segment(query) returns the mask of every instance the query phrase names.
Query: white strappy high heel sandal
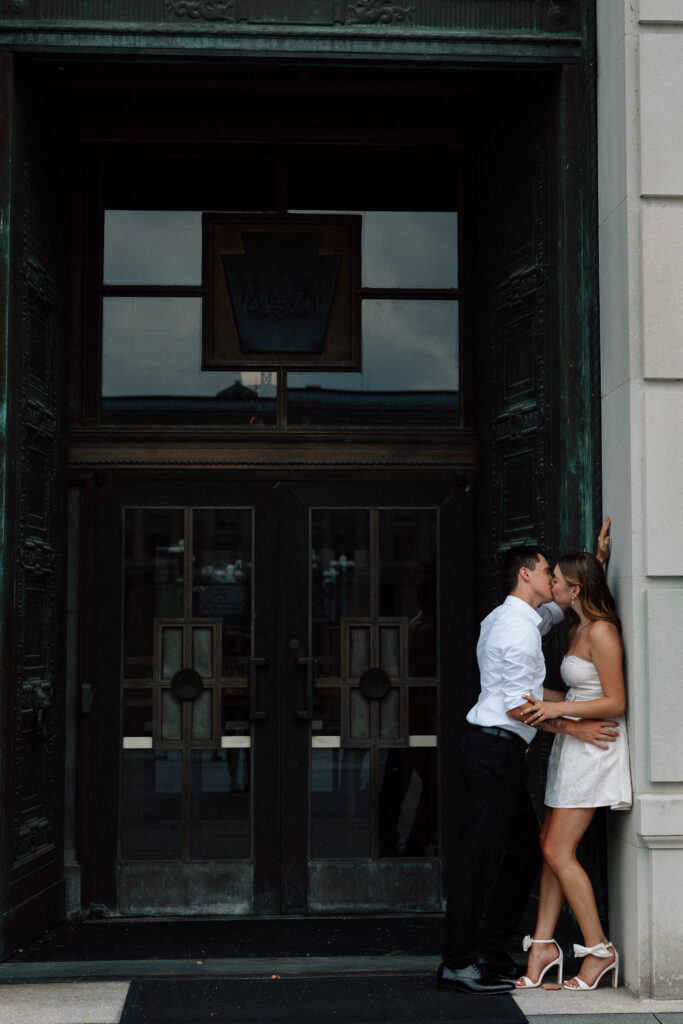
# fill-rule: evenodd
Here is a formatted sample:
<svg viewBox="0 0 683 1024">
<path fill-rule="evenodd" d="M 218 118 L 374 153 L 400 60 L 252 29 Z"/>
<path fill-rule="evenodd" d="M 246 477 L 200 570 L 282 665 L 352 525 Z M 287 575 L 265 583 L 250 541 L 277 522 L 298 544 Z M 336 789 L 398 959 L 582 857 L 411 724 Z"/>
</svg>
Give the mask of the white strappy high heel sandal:
<svg viewBox="0 0 683 1024">
<path fill-rule="evenodd" d="M 540 986 L 546 973 L 553 967 L 557 965 L 557 984 L 562 984 L 563 962 L 563 953 L 556 940 L 552 939 L 544 940 L 532 938 L 528 935 L 523 938 L 523 948 L 526 953 L 531 948 L 533 944 L 554 944 L 558 952 L 558 956 L 543 968 L 537 981 L 532 981 L 528 976 L 524 975 L 514 984 L 517 989 L 535 988 Z"/>
<path fill-rule="evenodd" d="M 613 972 L 611 984 L 614 989 L 618 987 L 618 975 L 619 955 L 610 942 L 605 943 L 601 942 L 592 947 L 585 947 L 575 944 L 574 953 L 576 957 L 584 957 L 588 955 L 593 955 L 600 958 L 606 958 L 614 954 L 615 960 L 602 971 L 591 985 L 587 983 L 577 976 L 571 981 L 576 981 L 578 985 L 572 985 L 565 981 L 562 988 L 568 991 L 581 991 L 594 990 L 604 975 L 609 972 Z"/>
</svg>

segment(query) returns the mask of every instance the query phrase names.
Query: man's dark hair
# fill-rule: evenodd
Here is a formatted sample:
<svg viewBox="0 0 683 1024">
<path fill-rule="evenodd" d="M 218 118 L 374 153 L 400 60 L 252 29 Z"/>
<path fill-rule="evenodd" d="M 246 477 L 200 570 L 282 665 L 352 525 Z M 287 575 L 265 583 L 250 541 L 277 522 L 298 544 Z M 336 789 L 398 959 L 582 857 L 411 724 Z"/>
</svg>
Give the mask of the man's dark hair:
<svg viewBox="0 0 683 1024">
<path fill-rule="evenodd" d="M 534 546 L 528 545 L 513 548 L 507 551 L 504 557 L 501 572 L 501 580 L 507 594 L 511 593 L 516 587 L 518 583 L 518 575 L 521 568 L 525 567 L 533 571 L 538 563 L 540 557 L 547 557 L 541 549 Z"/>
</svg>

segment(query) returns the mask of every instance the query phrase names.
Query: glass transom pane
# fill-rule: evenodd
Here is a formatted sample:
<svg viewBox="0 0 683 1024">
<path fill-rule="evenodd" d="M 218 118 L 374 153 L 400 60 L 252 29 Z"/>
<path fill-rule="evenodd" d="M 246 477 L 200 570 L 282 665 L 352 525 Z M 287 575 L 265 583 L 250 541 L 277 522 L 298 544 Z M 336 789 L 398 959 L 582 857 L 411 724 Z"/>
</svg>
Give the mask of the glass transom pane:
<svg viewBox="0 0 683 1024">
<path fill-rule="evenodd" d="M 363 217 L 362 250 L 363 254 L 362 285 L 369 288 L 455 288 L 458 284 L 458 213 L 420 212 L 364 212 Z"/>
<path fill-rule="evenodd" d="M 106 210 L 105 215 L 104 248 L 104 283 L 108 285 L 199 285 L 201 281 L 201 211 L 139 210 Z"/>
</svg>

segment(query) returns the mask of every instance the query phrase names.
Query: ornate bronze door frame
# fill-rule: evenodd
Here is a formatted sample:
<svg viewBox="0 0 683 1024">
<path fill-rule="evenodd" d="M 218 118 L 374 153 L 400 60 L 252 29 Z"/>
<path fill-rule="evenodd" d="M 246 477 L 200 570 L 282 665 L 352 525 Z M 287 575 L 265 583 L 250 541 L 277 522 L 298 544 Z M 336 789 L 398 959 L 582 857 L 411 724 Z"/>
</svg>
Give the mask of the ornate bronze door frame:
<svg viewBox="0 0 683 1024">
<path fill-rule="evenodd" d="M 61 916 L 64 896 L 63 772 L 64 756 L 64 614 L 61 593 L 64 559 L 64 509 L 61 490 L 64 462 L 64 377 L 59 362 L 64 333 L 63 273 L 64 269 L 62 210 L 56 216 L 45 196 L 61 193 L 56 123 L 49 124 L 29 88 L 20 89 L 14 78 L 11 54 L 0 54 L 0 88 L 3 98 L 0 144 L 11 159 L 3 168 L 3 251 L 8 259 L 0 274 L 4 285 L 0 299 L 7 330 L 2 382 L 5 436 L 3 454 L 3 598 L 1 679 L 3 729 L 0 762 L 2 774 L 2 822 L 0 853 L 1 956 L 35 936 Z"/>
</svg>

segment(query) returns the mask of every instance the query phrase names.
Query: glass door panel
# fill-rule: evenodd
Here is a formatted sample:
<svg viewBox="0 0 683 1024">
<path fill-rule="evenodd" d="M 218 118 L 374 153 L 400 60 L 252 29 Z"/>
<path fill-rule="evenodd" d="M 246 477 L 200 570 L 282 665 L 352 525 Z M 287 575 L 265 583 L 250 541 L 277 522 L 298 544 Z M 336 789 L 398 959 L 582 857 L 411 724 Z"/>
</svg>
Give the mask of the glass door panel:
<svg viewBox="0 0 683 1024">
<path fill-rule="evenodd" d="M 312 509 L 310 516 L 311 552 L 310 603 L 312 651 L 315 666 L 311 731 L 311 805 L 310 814 L 311 900 L 321 908 L 341 910 L 355 899 L 340 883 L 333 893 L 332 880 L 340 881 L 341 861 L 356 862 L 357 871 L 378 878 L 387 859 L 416 858 L 432 862 L 420 878 L 419 870 L 411 869 L 412 895 L 399 893 L 401 882 L 396 874 L 397 898 L 436 909 L 439 895 L 433 884 L 433 863 L 438 854 L 437 711 L 439 686 L 437 649 L 438 511 L 433 508 Z"/>
<path fill-rule="evenodd" d="M 120 856 L 128 865 L 128 876 L 132 874 L 131 862 L 146 860 L 211 861 L 250 860 L 252 847 L 251 748 L 249 713 L 249 671 L 252 641 L 252 610 L 253 514 L 250 508 L 125 508 L 124 513 L 124 630 L 122 691 L 123 715 Z"/>
</svg>

